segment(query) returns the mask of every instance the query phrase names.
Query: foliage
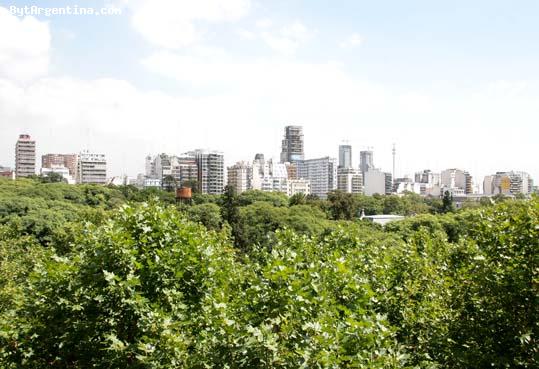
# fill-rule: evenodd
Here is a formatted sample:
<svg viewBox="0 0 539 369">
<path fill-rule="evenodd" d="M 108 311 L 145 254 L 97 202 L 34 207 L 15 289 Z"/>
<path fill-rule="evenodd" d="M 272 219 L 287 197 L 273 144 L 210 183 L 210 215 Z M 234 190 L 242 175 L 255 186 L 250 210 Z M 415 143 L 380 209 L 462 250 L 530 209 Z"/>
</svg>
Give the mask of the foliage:
<svg viewBox="0 0 539 369">
<path fill-rule="evenodd" d="M 252 204 L 256 202 L 267 202 L 274 206 L 280 207 L 289 205 L 289 200 L 286 194 L 279 192 L 265 192 L 258 190 L 248 190 L 250 191 L 245 191 L 238 195 L 238 206 L 246 206 Z"/>
<path fill-rule="evenodd" d="M 203 224 L 208 230 L 219 230 L 223 221 L 221 215 L 219 206 L 213 203 L 204 203 L 202 204 L 190 206 L 186 208 L 187 216 L 190 220 Z"/>
<path fill-rule="evenodd" d="M 453 203 L 453 198 L 452 194 L 448 191 L 446 190 L 443 195 L 441 212 L 443 213 L 454 212 L 455 210 L 455 206 Z"/>
<path fill-rule="evenodd" d="M 61 183 L 41 183 L 36 180 L 0 181 L 0 367 L 5 368 L 357 368 L 538 368 L 539 360 L 539 198 L 490 201 L 479 207 L 439 214 L 443 203 L 414 195 L 369 197 L 334 192 L 325 201 L 306 196 L 281 204 L 280 195 L 253 193 L 237 196 L 229 189 L 221 196 L 201 196 L 190 206 L 168 206 L 157 198 L 148 201 L 147 194 L 132 187 L 69 186 Z M 382 226 L 355 220 L 359 210 L 416 215 Z"/>
</svg>

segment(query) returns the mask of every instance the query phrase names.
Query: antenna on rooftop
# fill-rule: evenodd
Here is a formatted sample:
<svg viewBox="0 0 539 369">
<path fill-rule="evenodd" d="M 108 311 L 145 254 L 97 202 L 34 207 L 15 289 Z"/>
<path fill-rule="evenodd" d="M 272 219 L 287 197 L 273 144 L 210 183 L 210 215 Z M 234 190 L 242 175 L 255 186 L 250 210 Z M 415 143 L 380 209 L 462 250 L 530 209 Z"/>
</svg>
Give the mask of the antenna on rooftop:
<svg viewBox="0 0 539 369">
<path fill-rule="evenodd" d="M 395 181 L 395 166 L 396 152 L 396 148 L 395 143 L 393 143 L 392 152 L 393 161 L 392 174 L 393 181 Z"/>
</svg>

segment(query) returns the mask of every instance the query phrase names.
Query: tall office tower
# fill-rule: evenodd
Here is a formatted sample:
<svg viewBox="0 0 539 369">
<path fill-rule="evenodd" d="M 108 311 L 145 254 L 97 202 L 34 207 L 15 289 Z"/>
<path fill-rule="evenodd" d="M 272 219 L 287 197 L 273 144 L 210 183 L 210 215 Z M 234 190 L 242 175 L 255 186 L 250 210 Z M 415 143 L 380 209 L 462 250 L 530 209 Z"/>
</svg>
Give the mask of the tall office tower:
<svg viewBox="0 0 539 369">
<path fill-rule="evenodd" d="M 349 168 L 339 167 L 337 171 L 337 189 L 344 192 L 351 193 L 363 193 L 363 179 L 361 173 L 358 169 L 353 168 Z"/>
<path fill-rule="evenodd" d="M 224 155 L 220 152 L 203 150 L 199 149 L 192 152 L 186 153 L 195 157 L 198 169 L 198 188 L 201 193 L 210 194 L 222 194 L 224 191 Z"/>
<path fill-rule="evenodd" d="M 16 143 L 15 154 L 15 174 L 16 178 L 23 177 L 27 177 L 35 174 L 36 164 L 36 145 L 35 141 L 31 139 L 30 135 L 26 134 L 21 134 L 18 139 Z"/>
<path fill-rule="evenodd" d="M 236 193 L 239 194 L 248 190 L 252 188 L 251 182 L 253 177 L 253 167 L 248 163 L 241 161 L 232 166 L 227 168 L 227 185 L 233 187 Z"/>
<path fill-rule="evenodd" d="M 77 154 L 47 154 L 42 156 L 42 168 L 52 169 L 53 168 L 63 167 L 68 169 L 68 172 L 71 177 L 75 178 L 77 169 Z"/>
<path fill-rule="evenodd" d="M 362 174 L 364 179 L 365 179 L 365 172 L 374 169 L 373 158 L 373 151 L 370 150 L 360 151 L 360 170 Z"/>
<path fill-rule="evenodd" d="M 291 163 L 299 161 L 304 159 L 304 143 L 303 128 L 300 126 L 285 126 L 285 135 L 282 141 L 282 149 L 280 158 L 281 163 L 289 162 Z"/>
<path fill-rule="evenodd" d="M 324 157 L 323 158 L 303 160 L 297 163 L 297 175 L 299 179 L 306 179 L 310 181 L 311 187 L 311 194 L 318 196 L 320 198 L 325 199 L 330 191 L 337 189 L 337 162 L 336 158 Z"/>
<path fill-rule="evenodd" d="M 352 168 L 352 147 L 351 145 L 343 144 L 344 145 L 339 145 L 339 168 Z"/>
<path fill-rule="evenodd" d="M 88 151 L 83 151 L 78 155 L 77 162 L 76 182 L 82 184 L 105 184 L 107 179 L 107 163 L 105 154 L 92 153 Z"/>
<path fill-rule="evenodd" d="M 393 179 L 397 178 L 395 176 L 396 156 L 396 148 L 395 143 L 393 143 L 392 152 L 392 160 L 393 158 L 392 167 L 392 177 Z"/>
</svg>

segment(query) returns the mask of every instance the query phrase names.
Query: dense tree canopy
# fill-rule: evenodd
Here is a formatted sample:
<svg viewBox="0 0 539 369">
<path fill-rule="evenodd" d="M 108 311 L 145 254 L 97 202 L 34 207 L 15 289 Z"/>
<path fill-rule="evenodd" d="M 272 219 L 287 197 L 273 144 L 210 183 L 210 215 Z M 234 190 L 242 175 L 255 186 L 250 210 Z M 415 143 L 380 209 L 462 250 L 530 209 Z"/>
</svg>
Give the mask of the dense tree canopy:
<svg viewBox="0 0 539 369">
<path fill-rule="evenodd" d="M 162 190 L 140 191 L 132 187 L 69 186 L 62 183 L 43 183 L 39 180 L 0 181 L 0 368 L 391 368 L 538 368 L 539 360 L 539 198 L 496 201 L 478 207 L 438 214 L 443 205 L 411 195 L 371 197 L 334 193 L 326 200 L 303 197 L 289 200 L 278 194 L 251 193 L 213 197 L 199 194 L 192 205 L 176 204 Z M 405 219 L 382 227 L 356 219 L 361 208 L 367 213 L 385 212 L 411 215 Z"/>
</svg>

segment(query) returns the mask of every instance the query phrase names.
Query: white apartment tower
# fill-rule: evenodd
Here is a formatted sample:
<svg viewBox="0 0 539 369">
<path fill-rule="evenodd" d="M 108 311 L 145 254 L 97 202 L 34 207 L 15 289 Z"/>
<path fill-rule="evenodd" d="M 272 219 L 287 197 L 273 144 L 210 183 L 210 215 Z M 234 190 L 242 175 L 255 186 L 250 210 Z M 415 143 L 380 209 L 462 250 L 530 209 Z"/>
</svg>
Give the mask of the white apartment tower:
<svg viewBox="0 0 539 369">
<path fill-rule="evenodd" d="M 16 143 L 15 152 L 15 178 L 23 177 L 27 177 L 35 174 L 36 164 L 36 145 L 35 140 L 31 139 L 30 135 L 26 134 L 21 134 L 18 139 Z"/>
<path fill-rule="evenodd" d="M 253 174 L 253 167 L 248 163 L 241 161 L 232 166 L 227 168 L 227 184 L 232 187 L 233 187 L 236 193 L 239 194 L 248 190 L 251 189 L 252 183 L 251 185 Z"/>
<path fill-rule="evenodd" d="M 337 189 L 337 162 L 336 158 L 324 157 L 323 158 L 303 160 L 298 162 L 297 172 L 298 178 L 309 180 L 311 185 L 311 194 L 315 195 L 321 198 L 325 199 L 330 191 Z"/>
<path fill-rule="evenodd" d="M 222 152 L 203 150 L 199 149 L 192 152 L 186 153 L 189 155 L 193 155 L 196 159 L 198 174 L 198 186 L 201 193 L 210 194 L 222 194 L 224 191 L 224 156 Z"/>
</svg>

